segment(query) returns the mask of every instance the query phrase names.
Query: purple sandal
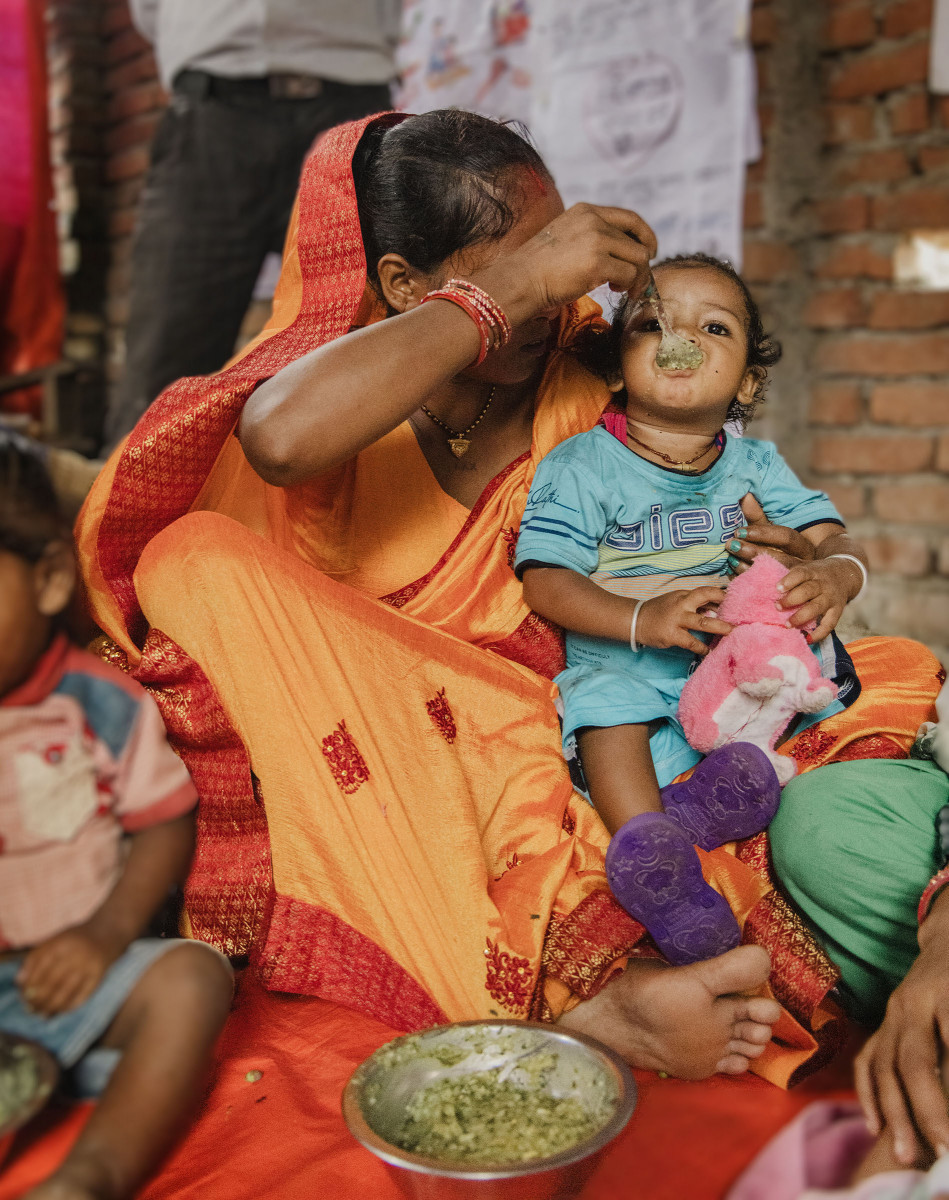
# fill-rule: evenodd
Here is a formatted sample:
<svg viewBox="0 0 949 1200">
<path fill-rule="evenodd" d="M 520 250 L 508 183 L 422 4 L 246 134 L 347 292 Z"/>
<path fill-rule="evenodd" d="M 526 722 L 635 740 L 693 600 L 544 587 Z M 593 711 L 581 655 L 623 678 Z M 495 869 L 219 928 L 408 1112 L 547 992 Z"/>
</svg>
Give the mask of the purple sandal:
<svg viewBox="0 0 949 1200">
<path fill-rule="evenodd" d="M 781 787 L 771 762 L 763 751 L 751 743 L 738 742 L 715 749 L 697 766 L 689 779 L 662 789 L 661 796 L 666 813 L 675 820 L 695 845 L 709 851 L 728 842 L 752 836 L 768 826 L 776 813 L 780 799 Z"/>
<path fill-rule="evenodd" d="M 690 836 L 664 812 L 649 812 L 635 816 L 621 827 L 611 840 L 606 856 L 606 874 L 613 894 L 626 911 L 644 925 L 670 964 L 681 965 L 714 957 L 741 944 L 741 937 L 738 925 L 725 899 L 704 880 L 698 858 Z"/>
</svg>

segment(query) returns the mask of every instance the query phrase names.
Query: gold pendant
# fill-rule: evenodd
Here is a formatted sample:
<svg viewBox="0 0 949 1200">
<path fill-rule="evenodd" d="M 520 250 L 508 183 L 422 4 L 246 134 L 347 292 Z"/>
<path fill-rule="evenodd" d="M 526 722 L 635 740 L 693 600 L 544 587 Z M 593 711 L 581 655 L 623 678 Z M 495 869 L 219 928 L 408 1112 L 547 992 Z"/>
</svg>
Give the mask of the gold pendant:
<svg viewBox="0 0 949 1200">
<path fill-rule="evenodd" d="M 470 446 L 470 442 L 467 438 L 463 437 L 448 438 L 448 443 L 453 454 L 457 459 L 466 454 Z"/>
</svg>

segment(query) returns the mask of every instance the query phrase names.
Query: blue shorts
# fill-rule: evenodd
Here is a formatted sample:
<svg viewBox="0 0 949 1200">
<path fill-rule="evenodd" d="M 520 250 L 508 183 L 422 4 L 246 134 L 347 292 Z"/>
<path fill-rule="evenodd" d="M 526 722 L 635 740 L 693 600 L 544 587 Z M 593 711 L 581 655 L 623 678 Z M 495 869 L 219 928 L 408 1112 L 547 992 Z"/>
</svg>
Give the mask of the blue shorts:
<svg viewBox="0 0 949 1200">
<path fill-rule="evenodd" d="M 98 987 L 88 999 L 77 1008 L 47 1018 L 26 1008 L 15 979 L 22 963 L 20 956 L 0 962 L 0 1031 L 31 1039 L 47 1048 L 65 1069 L 81 1067 L 77 1074 L 77 1089 L 84 1096 L 101 1094 L 120 1056 L 118 1051 L 106 1048 L 92 1049 L 105 1033 L 144 974 L 157 959 L 181 945 L 192 944 L 183 939 L 144 938 L 134 941 L 107 971 Z"/>
<path fill-rule="evenodd" d="M 566 639 L 567 669 L 554 678 L 560 693 L 564 755 L 569 761 L 577 757 L 576 732 L 586 727 L 611 727 L 628 724 L 650 725 L 649 746 L 659 786 L 663 788 L 683 772 L 695 766 L 704 757 L 689 745 L 677 716 L 679 700 L 688 677 L 701 660 L 691 651 L 680 648 L 658 649 L 646 646 L 634 651 L 626 644 L 567 632 Z M 842 677 L 834 671 L 834 639 L 829 637 L 812 648 L 826 675 L 842 683 Z M 793 728 L 796 733 L 841 710 L 845 705 L 837 698 L 819 713 L 800 715 Z M 847 664 L 853 666 L 840 645 Z"/>
</svg>

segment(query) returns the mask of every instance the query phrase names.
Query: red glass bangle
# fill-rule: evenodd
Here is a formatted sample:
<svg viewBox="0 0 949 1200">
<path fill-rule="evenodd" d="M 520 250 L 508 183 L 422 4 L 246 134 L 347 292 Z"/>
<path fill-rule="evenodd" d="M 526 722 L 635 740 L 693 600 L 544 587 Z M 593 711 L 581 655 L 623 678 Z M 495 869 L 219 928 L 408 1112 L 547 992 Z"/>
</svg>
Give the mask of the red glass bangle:
<svg viewBox="0 0 949 1200">
<path fill-rule="evenodd" d="M 469 281 L 461 279 L 451 279 L 441 288 L 431 291 L 423 297 L 422 303 L 434 299 L 444 299 L 462 308 L 475 323 L 481 336 L 481 351 L 474 364 L 481 364 L 490 350 L 501 348 L 510 340 L 512 329 L 506 314 L 488 294 Z"/>
<path fill-rule="evenodd" d="M 929 882 L 923 892 L 919 903 L 917 916 L 920 924 L 925 919 L 929 912 L 931 905 L 942 888 L 949 884 L 949 864 L 935 874 Z"/>
</svg>

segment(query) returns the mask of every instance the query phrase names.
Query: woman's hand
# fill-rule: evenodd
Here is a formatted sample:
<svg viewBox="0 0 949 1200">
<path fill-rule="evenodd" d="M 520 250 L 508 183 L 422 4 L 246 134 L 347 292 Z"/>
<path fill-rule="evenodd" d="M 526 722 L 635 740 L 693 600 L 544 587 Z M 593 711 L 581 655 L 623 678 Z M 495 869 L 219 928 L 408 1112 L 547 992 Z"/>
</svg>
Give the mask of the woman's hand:
<svg viewBox="0 0 949 1200">
<path fill-rule="evenodd" d="M 644 602 L 637 617 L 636 638 L 638 643 L 664 649 L 674 647 L 681 647 L 702 656 L 708 654 L 709 646 L 694 636 L 691 631 L 699 631 L 713 635 L 724 635 L 731 632 L 732 626 L 705 610 L 717 607 L 724 595 L 723 588 L 704 586 L 689 591 L 680 589 Z"/>
<path fill-rule="evenodd" d="M 650 277 L 650 259 L 656 255 L 657 245 L 653 230 L 632 210 L 578 203 L 560 215 L 514 252 L 500 256 L 470 278 L 499 302 L 515 325 L 540 314 L 557 309 L 606 283 L 615 291 L 639 294 L 646 286 Z"/>
<path fill-rule="evenodd" d="M 729 544 L 730 566 L 732 574 L 739 574 L 746 571 L 759 553 L 766 552 L 789 568 L 813 560 L 815 547 L 804 535 L 791 528 L 771 524 L 754 495 L 749 492 L 740 502 L 746 521 L 746 527 L 735 531 L 734 541 Z"/>
<path fill-rule="evenodd" d="M 892 1133 L 897 1158 L 906 1165 L 913 1163 L 926 1144 L 937 1154 L 949 1153 L 949 1109 L 946 1102 L 949 1085 L 949 953 L 949 889 L 942 890 L 920 928 L 921 953 L 890 998 L 883 1023 L 866 1044 L 856 1062 L 856 1087 L 871 1133 L 878 1134 L 884 1126 Z"/>
</svg>

